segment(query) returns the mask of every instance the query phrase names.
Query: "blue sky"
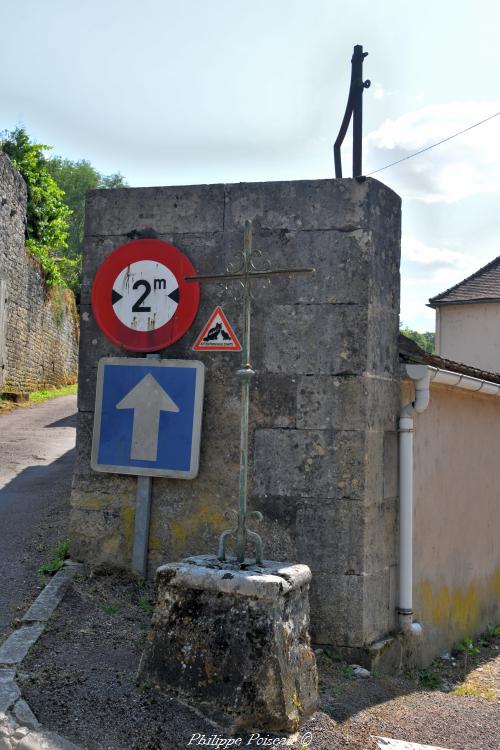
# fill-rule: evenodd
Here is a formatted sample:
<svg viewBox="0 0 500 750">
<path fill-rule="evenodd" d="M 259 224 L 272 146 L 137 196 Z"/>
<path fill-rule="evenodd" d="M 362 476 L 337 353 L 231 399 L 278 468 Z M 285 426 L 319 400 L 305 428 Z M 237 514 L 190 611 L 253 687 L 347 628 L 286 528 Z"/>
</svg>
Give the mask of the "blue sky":
<svg viewBox="0 0 500 750">
<path fill-rule="evenodd" d="M 0 130 L 22 123 L 36 140 L 56 146 L 54 153 L 73 159 L 87 158 L 102 172 L 121 171 L 131 186 L 185 184 L 263 180 L 324 178 L 333 176 L 332 146 L 345 109 L 353 45 L 362 44 L 367 52 L 365 75 L 373 84 L 364 94 L 365 174 L 499 111 L 498 36 L 500 5 L 492 0 L 471 2 L 384 0 L 251 0 L 85 0 L 21 0 L 13 4 L 3 1 L 2 17 Z M 402 321 L 420 330 L 433 329 L 433 312 L 426 308 L 428 298 L 454 284 L 500 253 L 497 219 L 500 190 L 500 117 L 415 159 L 376 175 L 403 197 Z M 347 142 L 344 151 L 344 174 L 350 174 Z"/>
</svg>

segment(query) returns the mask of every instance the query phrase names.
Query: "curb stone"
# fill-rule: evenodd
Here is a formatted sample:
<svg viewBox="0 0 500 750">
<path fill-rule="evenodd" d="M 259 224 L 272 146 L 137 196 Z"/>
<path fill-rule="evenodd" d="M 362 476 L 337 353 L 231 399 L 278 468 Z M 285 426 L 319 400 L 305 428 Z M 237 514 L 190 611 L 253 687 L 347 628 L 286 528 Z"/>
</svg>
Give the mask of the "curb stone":
<svg viewBox="0 0 500 750">
<path fill-rule="evenodd" d="M 448 750 L 448 749 L 432 745 L 425 745 L 417 743 L 399 740 L 378 736 L 373 736 L 381 750 Z"/>
<path fill-rule="evenodd" d="M 16 682 L 16 672 L 31 647 L 37 640 L 44 630 L 50 617 L 61 601 L 73 577 L 83 569 L 82 565 L 68 561 L 55 575 L 38 596 L 21 620 L 22 625 L 9 636 L 0 648 L 0 750 L 85 750 L 57 734 L 43 729 L 27 702 L 21 696 L 21 692 Z"/>
</svg>

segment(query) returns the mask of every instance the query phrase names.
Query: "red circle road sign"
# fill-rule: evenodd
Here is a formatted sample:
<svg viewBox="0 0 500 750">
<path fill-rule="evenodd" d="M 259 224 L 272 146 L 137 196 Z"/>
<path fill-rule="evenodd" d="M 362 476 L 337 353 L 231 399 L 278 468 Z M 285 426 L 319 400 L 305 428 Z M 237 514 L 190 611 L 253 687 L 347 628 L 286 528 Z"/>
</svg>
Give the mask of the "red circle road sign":
<svg viewBox="0 0 500 750">
<path fill-rule="evenodd" d="M 199 284 L 195 282 L 186 282 L 184 278 L 197 272 L 188 258 L 174 245 L 155 239 L 142 239 L 130 242 L 117 248 L 103 261 L 96 274 L 92 289 L 92 306 L 95 319 L 102 331 L 111 341 L 127 350 L 137 352 L 153 352 L 168 347 L 184 335 L 193 323 L 199 306 Z"/>
</svg>

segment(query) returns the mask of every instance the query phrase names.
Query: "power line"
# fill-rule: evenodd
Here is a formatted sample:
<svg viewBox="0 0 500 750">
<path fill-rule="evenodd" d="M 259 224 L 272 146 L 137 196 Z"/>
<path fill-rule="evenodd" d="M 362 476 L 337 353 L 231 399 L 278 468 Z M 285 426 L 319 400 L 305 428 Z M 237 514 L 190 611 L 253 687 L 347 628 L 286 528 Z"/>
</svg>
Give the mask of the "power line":
<svg viewBox="0 0 500 750">
<path fill-rule="evenodd" d="M 385 166 L 368 173 L 366 176 L 370 176 L 414 157 L 448 141 L 479 126 L 492 119 L 500 115 L 500 111 L 494 114 L 448 137 L 405 157 L 404 157 Z"/>
</svg>

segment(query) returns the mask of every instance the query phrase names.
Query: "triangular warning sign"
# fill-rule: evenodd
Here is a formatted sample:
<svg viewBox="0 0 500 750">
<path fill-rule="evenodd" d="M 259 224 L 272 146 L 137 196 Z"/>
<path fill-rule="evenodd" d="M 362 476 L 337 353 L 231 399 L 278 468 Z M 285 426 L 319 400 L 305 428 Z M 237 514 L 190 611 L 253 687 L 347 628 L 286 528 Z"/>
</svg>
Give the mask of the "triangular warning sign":
<svg viewBox="0 0 500 750">
<path fill-rule="evenodd" d="M 214 311 L 198 337 L 193 347 L 193 351 L 241 351 L 241 346 L 234 332 L 220 306 L 218 306 Z"/>
</svg>

